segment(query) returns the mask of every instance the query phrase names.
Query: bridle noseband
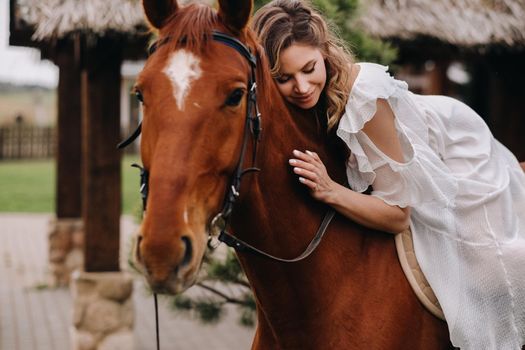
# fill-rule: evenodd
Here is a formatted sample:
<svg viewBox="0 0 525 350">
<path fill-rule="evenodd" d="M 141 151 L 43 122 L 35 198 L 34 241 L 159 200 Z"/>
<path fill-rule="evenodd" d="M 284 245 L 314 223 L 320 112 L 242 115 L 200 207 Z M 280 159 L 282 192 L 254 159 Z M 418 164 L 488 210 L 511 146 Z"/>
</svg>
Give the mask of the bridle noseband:
<svg viewBox="0 0 525 350">
<path fill-rule="evenodd" d="M 227 190 L 222 209 L 212 220 L 209 226 L 208 248 L 214 249 L 222 242 L 240 252 L 247 252 L 281 262 L 295 262 L 305 259 L 314 251 L 320 242 L 331 220 L 335 214 L 334 210 L 328 210 L 316 234 L 304 252 L 297 257 L 292 259 L 279 258 L 260 250 L 237 238 L 226 231 L 233 207 L 240 194 L 241 177 L 247 173 L 261 171 L 255 165 L 258 144 L 261 134 L 261 116 L 258 109 L 256 94 L 256 73 L 257 59 L 245 45 L 237 39 L 227 34 L 212 30 L 212 39 L 233 48 L 249 62 L 251 68 L 248 80 L 248 99 L 242 147 L 237 165 Z M 136 164 L 132 164 L 140 170 L 141 185 L 140 191 L 143 202 L 143 209 L 145 212 L 148 193 L 148 182 L 149 174 L 147 170 Z M 252 166 L 243 170 L 244 159 L 251 132 L 253 143 Z M 137 129 L 126 139 L 118 145 L 118 149 L 122 149 L 134 141 L 141 134 L 141 122 Z M 149 49 L 150 56 L 160 47 L 171 40 L 170 36 L 153 43 Z"/>
</svg>

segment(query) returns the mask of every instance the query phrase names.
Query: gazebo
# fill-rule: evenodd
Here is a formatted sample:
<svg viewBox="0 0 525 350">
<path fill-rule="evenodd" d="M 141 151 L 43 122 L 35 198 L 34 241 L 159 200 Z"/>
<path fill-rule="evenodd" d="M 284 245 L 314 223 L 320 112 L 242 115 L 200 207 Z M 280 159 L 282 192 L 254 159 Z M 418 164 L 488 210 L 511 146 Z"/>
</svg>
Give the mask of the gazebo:
<svg viewBox="0 0 525 350">
<path fill-rule="evenodd" d="M 131 296 L 132 279 L 119 271 L 119 223 L 121 212 L 121 177 L 120 166 L 121 154 L 115 147 L 121 139 L 120 124 L 121 66 L 124 59 L 136 60 L 145 58 L 149 32 L 144 22 L 141 2 L 136 0 L 94 0 L 88 1 L 66 0 L 10 0 L 10 45 L 40 48 L 42 58 L 52 60 L 59 68 L 58 99 L 58 116 L 56 218 L 50 225 L 50 262 L 56 284 L 67 284 L 71 270 L 82 266 L 82 272 L 76 274 L 72 282 L 74 313 L 73 337 L 72 342 L 74 348 L 112 348 L 131 348 L 133 340 L 132 326 L 133 316 Z"/>
<path fill-rule="evenodd" d="M 423 86 L 417 83 L 422 79 L 414 79 L 414 86 L 419 92 L 433 94 L 450 94 L 453 86 L 447 77 L 447 71 L 452 61 L 461 61 L 471 75 L 471 83 L 467 93 L 463 93 L 464 99 L 472 107 L 485 119 L 495 136 L 514 152 L 518 159 L 525 160 L 525 144 L 522 140 L 525 133 L 525 119 L 522 114 L 525 109 L 525 56 L 525 2 L 521 0 L 369 0 L 363 2 L 363 8 L 358 17 L 358 24 L 366 33 L 379 38 L 392 41 L 400 47 L 399 63 L 402 67 L 400 75 L 407 76 L 410 86 L 410 78 L 425 72 L 427 84 Z"/>
</svg>

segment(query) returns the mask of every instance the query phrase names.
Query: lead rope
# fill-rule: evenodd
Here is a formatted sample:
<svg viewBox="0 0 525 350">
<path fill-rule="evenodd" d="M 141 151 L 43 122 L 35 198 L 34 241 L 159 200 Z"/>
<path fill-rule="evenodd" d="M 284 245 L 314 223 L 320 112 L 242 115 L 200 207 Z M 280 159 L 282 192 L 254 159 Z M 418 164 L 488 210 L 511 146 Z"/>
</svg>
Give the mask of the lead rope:
<svg viewBox="0 0 525 350">
<path fill-rule="evenodd" d="M 154 293 L 154 297 L 155 313 L 155 317 L 156 335 L 156 340 L 157 350 L 160 350 L 160 346 L 159 327 L 158 310 L 158 306 L 157 295 L 158 294 Z"/>
</svg>

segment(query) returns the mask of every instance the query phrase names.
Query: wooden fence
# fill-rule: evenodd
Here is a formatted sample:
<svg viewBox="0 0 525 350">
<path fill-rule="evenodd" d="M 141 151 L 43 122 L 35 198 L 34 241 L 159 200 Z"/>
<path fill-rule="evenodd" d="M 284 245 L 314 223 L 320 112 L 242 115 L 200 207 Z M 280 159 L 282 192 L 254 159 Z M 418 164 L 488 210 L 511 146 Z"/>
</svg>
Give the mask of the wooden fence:
<svg viewBox="0 0 525 350">
<path fill-rule="evenodd" d="M 46 158 L 54 156 L 56 147 L 56 131 L 54 127 L 41 127 L 18 124 L 17 125 L 6 127 L 0 127 L 0 159 L 44 158 Z"/>
</svg>

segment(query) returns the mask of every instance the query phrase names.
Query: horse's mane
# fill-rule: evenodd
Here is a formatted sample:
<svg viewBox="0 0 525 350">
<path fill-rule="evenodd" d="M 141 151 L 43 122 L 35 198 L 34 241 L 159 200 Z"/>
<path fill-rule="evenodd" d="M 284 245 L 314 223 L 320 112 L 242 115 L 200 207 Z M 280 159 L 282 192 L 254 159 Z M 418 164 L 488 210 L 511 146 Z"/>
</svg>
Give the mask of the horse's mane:
<svg viewBox="0 0 525 350">
<path fill-rule="evenodd" d="M 164 43 L 167 48 L 166 52 L 171 52 L 182 45 L 185 49 L 197 54 L 205 53 L 208 50 L 212 31 L 218 29 L 225 32 L 230 32 L 221 22 L 216 10 L 204 4 L 191 4 L 182 8 L 177 11 L 167 19 L 164 26 L 160 31 L 158 40 L 161 41 L 165 38 L 170 38 Z M 259 91 L 272 91 L 273 81 L 269 68 L 269 64 L 263 49 L 258 43 L 255 33 L 248 27 L 239 34 L 239 39 L 247 44 L 257 57 L 258 69 L 257 83 L 260 88 Z M 260 105 L 271 106 L 275 104 L 274 97 L 271 97 L 272 94 L 259 94 L 258 98 Z"/>
<path fill-rule="evenodd" d="M 219 19 L 215 10 L 208 6 L 201 4 L 190 4 L 174 12 L 165 22 L 165 24 L 160 31 L 159 41 L 166 37 L 170 39 L 166 44 L 169 52 L 173 51 L 183 43 L 185 49 L 195 53 L 204 51 L 207 49 L 212 30 L 219 26 Z"/>
</svg>

